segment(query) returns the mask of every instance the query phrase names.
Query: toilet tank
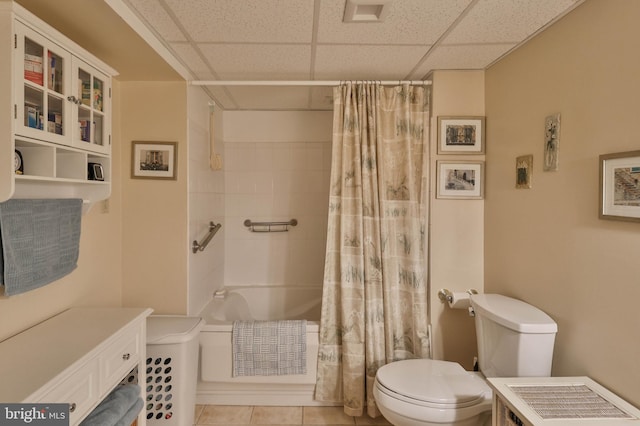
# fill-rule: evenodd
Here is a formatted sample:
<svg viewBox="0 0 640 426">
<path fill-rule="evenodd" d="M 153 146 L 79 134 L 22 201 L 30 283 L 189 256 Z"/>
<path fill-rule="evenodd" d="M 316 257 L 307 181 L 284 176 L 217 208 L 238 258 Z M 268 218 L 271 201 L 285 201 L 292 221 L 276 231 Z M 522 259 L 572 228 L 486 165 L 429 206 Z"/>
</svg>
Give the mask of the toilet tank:
<svg viewBox="0 0 640 426">
<path fill-rule="evenodd" d="M 545 313 L 539 309 L 522 301 L 497 294 L 479 294 L 471 296 L 471 304 L 474 312 L 478 346 L 478 358 L 480 371 L 487 377 L 535 377 L 550 376 L 555 338 L 557 331 L 557 324 Z"/>
</svg>

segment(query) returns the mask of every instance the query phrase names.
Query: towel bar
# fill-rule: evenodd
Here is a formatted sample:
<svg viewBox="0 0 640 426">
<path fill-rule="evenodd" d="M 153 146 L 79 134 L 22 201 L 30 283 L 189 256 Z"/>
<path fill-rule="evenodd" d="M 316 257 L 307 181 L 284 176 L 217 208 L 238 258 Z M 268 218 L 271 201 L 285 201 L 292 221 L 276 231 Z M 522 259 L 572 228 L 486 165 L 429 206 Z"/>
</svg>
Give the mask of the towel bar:
<svg viewBox="0 0 640 426">
<path fill-rule="evenodd" d="M 247 218 L 244 222 L 244 226 L 248 227 L 250 232 L 286 232 L 289 230 L 289 226 L 296 226 L 298 223 L 297 219 L 294 218 L 289 221 L 275 222 L 254 222 Z"/>
<path fill-rule="evenodd" d="M 209 232 L 203 239 L 199 244 L 195 239 L 192 244 L 192 251 L 194 254 L 205 249 L 213 237 L 218 231 L 222 226 L 221 224 L 214 224 L 214 222 L 209 222 Z"/>
</svg>

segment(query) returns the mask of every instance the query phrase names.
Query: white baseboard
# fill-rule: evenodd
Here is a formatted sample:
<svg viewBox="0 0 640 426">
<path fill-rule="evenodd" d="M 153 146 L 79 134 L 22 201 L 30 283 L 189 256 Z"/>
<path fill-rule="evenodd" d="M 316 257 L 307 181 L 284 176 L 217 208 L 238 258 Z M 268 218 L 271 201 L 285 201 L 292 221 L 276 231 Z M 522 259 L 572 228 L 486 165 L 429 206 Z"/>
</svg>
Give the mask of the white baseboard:
<svg viewBox="0 0 640 426">
<path fill-rule="evenodd" d="M 203 405 L 238 405 L 261 406 L 339 406 L 343 404 L 314 401 L 314 385 L 295 384 L 291 385 L 275 384 L 247 384 L 204 382 L 200 381 L 197 386 L 196 399 L 196 404 Z"/>
</svg>

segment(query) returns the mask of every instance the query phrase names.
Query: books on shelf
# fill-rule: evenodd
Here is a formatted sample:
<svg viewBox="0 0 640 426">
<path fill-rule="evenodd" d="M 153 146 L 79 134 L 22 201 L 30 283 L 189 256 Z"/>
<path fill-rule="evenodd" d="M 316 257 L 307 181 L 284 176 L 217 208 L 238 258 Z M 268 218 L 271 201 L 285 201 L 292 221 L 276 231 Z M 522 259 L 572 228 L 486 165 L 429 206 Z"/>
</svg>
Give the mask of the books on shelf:
<svg viewBox="0 0 640 426">
<path fill-rule="evenodd" d="M 89 106 L 91 105 L 91 88 L 90 81 L 80 78 L 77 81 L 78 98 L 80 102 L 84 105 Z"/>
<path fill-rule="evenodd" d="M 88 120 L 79 120 L 80 139 L 85 142 L 90 142 L 91 126 L 91 122 Z"/>
<path fill-rule="evenodd" d="M 42 130 L 43 128 L 42 110 L 38 105 L 27 103 L 25 103 L 25 117 L 24 115 L 25 125 L 28 127 Z"/>
<path fill-rule="evenodd" d="M 62 91 L 62 59 L 50 51 L 48 53 L 48 87 L 56 92 L 61 93 Z"/>
<path fill-rule="evenodd" d="M 94 80 L 93 101 L 93 108 L 99 111 L 103 111 L 103 98 L 101 84 L 96 80 Z"/>
<path fill-rule="evenodd" d="M 37 55 L 33 55 L 25 53 L 24 56 L 24 78 L 32 82 L 41 86 L 43 85 L 43 58 Z"/>
<path fill-rule="evenodd" d="M 47 128 L 48 132 L 57 134 L 61 135 L 63 134 L 62 129 L 62 113 L 53 113 L 49 112 L 48 117 Z"/>
</svg>

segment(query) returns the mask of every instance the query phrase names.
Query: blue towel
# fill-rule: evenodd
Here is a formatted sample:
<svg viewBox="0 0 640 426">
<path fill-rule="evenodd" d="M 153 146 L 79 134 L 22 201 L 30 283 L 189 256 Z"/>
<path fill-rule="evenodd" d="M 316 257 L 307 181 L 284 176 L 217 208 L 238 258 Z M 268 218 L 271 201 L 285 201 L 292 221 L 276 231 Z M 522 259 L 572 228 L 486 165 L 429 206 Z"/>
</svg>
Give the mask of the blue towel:
<svg viewBox="0 0 640 426">
<path fill-rule="evenodd" d="M 140 387 L 134 384 L 118 385 L 80 424 L 80 426 L 115 426 L 126 420 L 135 410 L 135 415 L 129 423 L 122 423 L 130 425 L 133 421 L 142 407 L 143 403 L 140 397 Z"/>
<path fill-rule="evenodd" d="M 57 280 L 73 271 L 76 267 L 79 254 L 79 244 L 81 225 L 82 199 L 12 199 L 0 204 L 0 282 L 5 288 L 5 295 L 10 296 L 38 288 Z"/>
<path fill-rule="evenodd" d="M 142 398 L 138 398 L 134 404 L 125 414 L 121 420 L 113 426 L 130 426 L 137 417 L 144 405 Z"/>
</svg>

